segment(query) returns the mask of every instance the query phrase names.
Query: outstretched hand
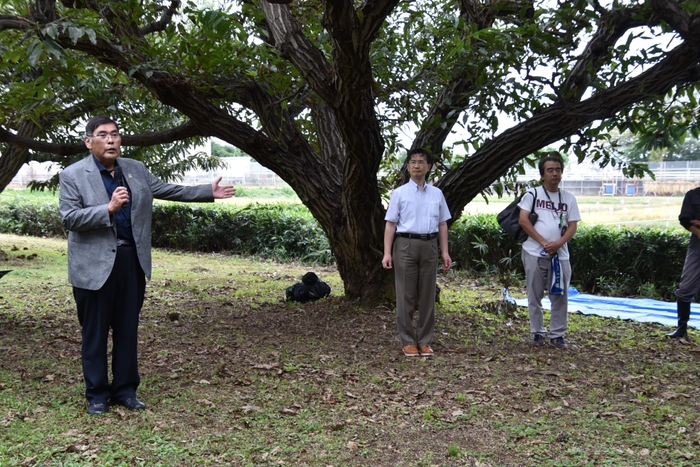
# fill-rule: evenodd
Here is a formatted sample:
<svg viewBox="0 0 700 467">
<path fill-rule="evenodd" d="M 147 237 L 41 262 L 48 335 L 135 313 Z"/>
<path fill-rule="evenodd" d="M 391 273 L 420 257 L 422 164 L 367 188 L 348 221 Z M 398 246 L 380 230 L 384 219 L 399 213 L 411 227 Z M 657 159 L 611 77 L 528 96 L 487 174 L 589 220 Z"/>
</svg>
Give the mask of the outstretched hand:
<svg viewBox="0 0 700 467">
<path fill-rule="evenodd" d="M 219 185 L 219 183 L 222 179 L 222 177 L 218 177 L 212 184 L 212 191 L 214 199 L 221 199 L 233 197 L 236 191 L 233 185 L 228 186 L 226 185 Z"/>
</svg>

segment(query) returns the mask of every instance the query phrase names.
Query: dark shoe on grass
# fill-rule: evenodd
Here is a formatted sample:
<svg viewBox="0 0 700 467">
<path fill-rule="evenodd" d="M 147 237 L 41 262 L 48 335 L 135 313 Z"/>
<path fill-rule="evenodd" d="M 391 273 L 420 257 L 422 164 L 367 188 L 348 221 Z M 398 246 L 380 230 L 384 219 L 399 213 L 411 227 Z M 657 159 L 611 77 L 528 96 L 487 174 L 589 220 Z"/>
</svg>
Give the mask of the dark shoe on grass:
<svg viewBox="0 0 700 467">
<path fill-rule="evenodd" d="M 135 397 L 131 397 L 133 398 L 128 398 L 121 401 L 118 404 L 132 411 L 143 410 L 146 408 L 146 405 Z"/>
<path fill-rule="evenodd" d="M 103 414 L 108 412 L 108 403 L 101 401 L 91 402 L 88 407 L 87 412 L 90 415 L 98 415 Z"/>
<path fill-rule="evenodd" d="M 670 333 L 666 334 L 666 337 L 674 339 L 678 338 L 682 338 L 687 336 L 687 327 L 679 327 L 674 331 Z"/>
<path fill-rule="evenodd" d="M 564 349 L 568 348 L 568 346 L 565 342 L 563 337 L 558 337 L 550 340 L 550 345 L 558 349 Z"/>
<path fill-rule="evenodd" d="M 545 345 L 546 341 L 545 337 L 539 334 L 534 334 L 533 340 L 531 343 L 532 346 L 537 347 L 541 347 Z"/>
</svg>

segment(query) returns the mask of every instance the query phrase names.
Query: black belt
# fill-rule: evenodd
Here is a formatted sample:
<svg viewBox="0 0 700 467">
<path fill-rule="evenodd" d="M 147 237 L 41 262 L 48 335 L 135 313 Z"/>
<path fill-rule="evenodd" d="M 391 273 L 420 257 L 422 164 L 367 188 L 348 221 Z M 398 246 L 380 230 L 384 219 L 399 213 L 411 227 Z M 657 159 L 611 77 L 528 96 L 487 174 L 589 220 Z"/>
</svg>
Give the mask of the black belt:
<svg viewBox="0 0 700 467">
<path fill-rule="evenodd" d="M 397 236 L 411 239 L 430 240 L 437 238 L 438 233 L 423 234 L 409 233 L 405 233 L 401 232 L 403 233 L 396 233 Z"/>
<path fill-rule="evenodd" d="M 117 239 L 117 245 L 118 247 L 123 246 L 132 246 L 134 245 L 133 241 L 129 240 L 121 239 Z"/>
</svg>

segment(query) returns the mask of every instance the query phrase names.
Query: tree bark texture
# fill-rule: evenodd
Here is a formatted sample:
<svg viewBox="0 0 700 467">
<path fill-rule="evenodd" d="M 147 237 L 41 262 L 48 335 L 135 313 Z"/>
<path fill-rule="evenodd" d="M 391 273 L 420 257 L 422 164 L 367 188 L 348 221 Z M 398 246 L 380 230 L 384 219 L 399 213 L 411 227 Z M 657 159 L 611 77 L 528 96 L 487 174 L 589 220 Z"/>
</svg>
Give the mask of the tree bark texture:
<svg viewBox="0 0 700 467">
<path fill-rule="evenodd" d="M 385 150 L 384 137 L 377 113 L 377 99 L 371 59 L 372 46 L 391 12 L 399 5 L 398 0 L 369 0 L 358 6 L 351 0 L 324 0 L 321 22 L 330 53 L 310 40 L 292 13 L 296 3 L 285 0 L 258 0 L 264 20 L 265 41 L 299 73 L 301 85 L 287 107 L 263 82 L 241 76 L 221 76 L 216 86 L 202 86 L 196 76 L 182 75 L 172 69 L 158 68 L 148 53 L 147 36 L 165 30 L 180 3 L 175 0 L 156 22 L 140 26 L 115 3 L 109 8 L 80 0 L 63 2 L 64 8 L 88 8 L 103 16 L 106 31 L 93 40 L 83 37 L 76 39 L 59 29 L 53 40 L 66 50 L 81 54 L 129 77 L 166 105 L 178 110 L 189 121 L 177 128 L 159 133 L 123 137 L 123 145 L 145 145 L 174 141 L 190 136 L 213 136 L 234 145 L 286 180 L 319 222 L 329 240 L 348 297 L 370 303 L 393 299 L 393 275 L 382 268 L 385 207 L 380 196 L 377 176 Z M 572 135 L 596 120 L 607 119 L 633 104 L 652 99 L 660 100 L 671 88 L 700 81 L 700 14 L 689 14 L 672 0 L 651 0 L 649 9 L 638 5 L 600 13 L 604 16 L 567 76 L 555 90 L 558 98 L 528 119 L 486 142 L 479 150 L 444 174 L 436 185 L 443 190 L 454 221 L 470 201 L 522 159 L 545 146 Z M 662 21 L 676 29 L 684 42 L 661 61 L 638 76 L 603 89 L 591 90 L 591 77 L 608 63 L 611 48 L 627 32 L 640 25 L 655 26 Z M 426 148 L 440 156 L 444 142 L 460 116 L 479 100 L 479 90 L 490 76 L 456 62 L 428 110 L 412 146 Z M 59 145 L 34 140 L 40 134 L 38 125 L 26 122 L 12 133 L 0 127 L 0 141 L 8 145 L 0 160 L 0 188 L 4 188 L 33 150 L 66 156 L 84 151 L 82 143 Z M 492 27 L 496 18 L 518 24 L 534 16 L 534 4 L 531 0 L 501 2 L 460 0 L 457 7 L 464 22 L 480 30 Z M 0 32 L 17 29 L 44 39 L 41 26 L 56 19 L 55 0 L 37 0 L 33 13 L 25 17 L 0 15 Z M 315 134 L 311 139 L 295 119 L 302 111 L 310 112 Z M 260 126 L 252 127 L 230 109 L 240 105 L 254 114 Z"/>
</svg>

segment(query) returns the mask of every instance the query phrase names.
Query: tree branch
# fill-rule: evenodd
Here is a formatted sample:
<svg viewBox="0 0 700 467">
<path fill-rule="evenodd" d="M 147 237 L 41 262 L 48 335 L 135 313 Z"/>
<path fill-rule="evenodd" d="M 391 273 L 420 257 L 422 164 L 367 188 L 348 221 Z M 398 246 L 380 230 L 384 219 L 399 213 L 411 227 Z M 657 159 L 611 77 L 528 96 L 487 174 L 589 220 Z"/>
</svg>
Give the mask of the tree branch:
<svg viewBox="0 0 700 467">
<path fill-rule="evenodd" d="M 87 151 L 85 145 L 82 141 L 74 144 L 60 144 L 38 141 L 33 138 L 22 136 L 21 134 L 16 135 L 4 128 L 0 126 L 0 142 L 9 144 L 15 147 L 19 148 L 65 156 L 71 156 L 82 153 Z M 124 146 L 131 146 L 146 147 L 158 144 L 166 144 L 197 136 L 206 136 L 190 121 L 186 123 L 171 129 L 153 133 L 146 133 L 138 135 L 122 135 L 122 142 Z"/>
<path fill-rule="evenodd" d="M 520 23 L 522 19 L 531 19 L 534 15 L 534 0 L 508 0 L 481 2 L 474 0 L 457 0 L 460 7 L 460 15 L 465 19 L 467 24 L 475 24 L 481 29 L 489 27 L 493 24 L 495 18 L 499 18 L 505 20 L 509 20 L 514 23 Z"/>
<path fill-rule="evenodd" d="M 156 32 L 159 32 L 165 30 L 167 26 L 171 23 L 173 15 L 177 13 L 177 9 L 179 8 L 180 4 L 180 0 L 173 0 L 169 7 L 163 6 L 162 9 L 162 14 L 160 20 L 149 24 L 140 29 L 140 34 L 143 36 Z"/>
<path fill-rule="evenodd" d="M 30 23 L 24 18 L 15 16 L 5 15 L 0 15 L 0 33 L 4 30 L 15 29 L 26 29 L 30 28 Z"/>
<path fill-rule="evenodd" d="M 598 70 L 608 62 L 608 54 L 619 38 L 623 36 L 629 29 L 650 23 L 637 19 L 641 11 L 642 7 L 631 7 L 622 10 L 608 11 L 602 10 L 598 29 L 580 56 L 569 76 L 560 88 L 559 95 L 570 101 L 579 101 L 588 88 Z"/>
<path fill-rule="evenodd" d="M 10 15 L 0 15 L 0 32 L 6 29 L 26 29 L 31 27 L 34 22 L 41 24 L 45 24 L 56 20 L 55 0 L 35 0 L 35 4 L 28 4 L 28 13 L 25 17 Z"/>
<path fill-rule="evenodd" d="M 458 119 L 461 113 L 468 105 L 471 100 L 476 78 L 471 70 L 467 69 L 463 66 L 456 66 L 452 72 L 452 77 L 440 93 L 424 120 L 425 124 L 421 127 L 411 147 L 428 149 L 434 156 L 439 157 L 444 143 Z M 491 28 L 496 18 L 512 18 L 531 17 L 534 13 L 532 0 L 518 1 L 489 2 L 485 4 L 472 0 L 460 0 L 461 16 L 465 18 L 467 24 L 476 24 L 479 30 Z M 440 125 L 430 124 L 439 121 Z M 408 174 L 404 170 L 404 179 Z"/>
<path fill-rule="evenodd" d="M 664 95 L 675 86 L 700 82 L 700 48 L 683 44 L 670 52 L 664 60 L 636 77 L 573 105 L 558 102 L 524 122 L 504 132 L 488 142 L 473 155 L 447 173 L 437 182 L 436 186 L 451 186 L 445 193 L 454 220 L 460 215 L 463 207 L 496 179 L 506 174 L 509 168 L 528 155 L 539 149 L 576 133 L 580 128 L 597 120 L 609 118 L 622 109 L 636 103 Z"/>
<path fill-rule="evenodd" d="M 360 22 L 358 34 L 360 43 L 371 44 L 376 38 L 387 17 L 396 7 L 401 0 L 367 0 L 358 10 L 361 14 L 363 19 Z"/>
<path fill-rule="evenodd" d="M 684 39 L 697 45 L 700 44 L 700 11 L 696 11 L 693 15 L 689 15 L 678 3 L 671 0 L 651 0 L 653 10 L 661 19 L 667 23 Z"/>
<path fill-rule="evenodd" d="M 312 88 L 317 93 L 327 102 L 332 102 L 338 97 L 333 81 L 333 75 L 331 67 L 321 51 L 316 48 L 304 35 L 292 16 L 287 5 L 272 4 L 266 0 L 261 0 L 260 5 L 267 19 L 268 25 L 273 35 L 276 47 L 282 56 L 290 61 Z"/>
<path fill-rule="evenodd" d="M 36 0 L 34 6 L 30 5 L 30 16 L 37 20 L 37 22 L 42 23 L 48 23 L 56 20 L 56 9 L 55 0 Z"/>
<path fill-rule="evenodd" d="M 29 161 L 29 151 L 24 148 L 8 145 L 0 156 L 0 186 L 3 191 L 23 164 Z M 19 134 L 26 138 L 32 138 L 39 134 L 40 128 L 38 124 L 30 120 L 25 120 L 19 127 Z"/>
</svg>

